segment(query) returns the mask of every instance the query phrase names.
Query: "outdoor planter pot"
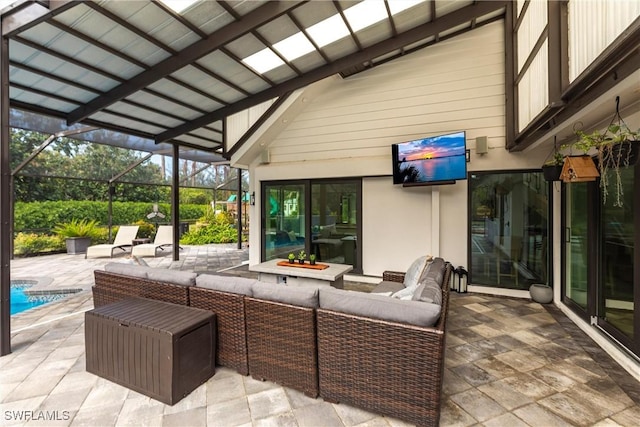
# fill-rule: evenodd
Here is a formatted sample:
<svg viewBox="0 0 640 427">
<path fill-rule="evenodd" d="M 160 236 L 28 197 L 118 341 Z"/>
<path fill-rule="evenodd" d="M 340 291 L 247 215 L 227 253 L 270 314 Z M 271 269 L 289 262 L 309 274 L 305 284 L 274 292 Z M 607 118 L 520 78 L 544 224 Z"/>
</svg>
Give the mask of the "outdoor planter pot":
<svg viewBox="0 0 640 427">
<path fill-rule="evenodd" d="M 553 289 L 549 286 L 542 284 L 532 284 L 529 289 L 530 295 L 533 301 L 540 303 L 545 304 L 552 302 L 553 298 Z"/>
<path fill-rule="evenodd" d="M 609 152 L 602 156 L 605 160 L 605 166 L 608 168 L 614 168 L 622 166 L 634 166 L 638 160 L 640 152 L 640 141 L 624 141 L 602 149 Z"/>
<path fill-rule="evenodd" d="M 543 165 L 542 168 L 543 176 L 546 181 L 559 181 L 560 177 L 563 167 L 562 163 L 561 165 Z"/>
<path fill-rule="evenodd" d="M 65 241 L 68 254 L 83 254 L 87 252 L 87 248 L 91 245 L 91 237 L 68 237 Z"/>
</svg>

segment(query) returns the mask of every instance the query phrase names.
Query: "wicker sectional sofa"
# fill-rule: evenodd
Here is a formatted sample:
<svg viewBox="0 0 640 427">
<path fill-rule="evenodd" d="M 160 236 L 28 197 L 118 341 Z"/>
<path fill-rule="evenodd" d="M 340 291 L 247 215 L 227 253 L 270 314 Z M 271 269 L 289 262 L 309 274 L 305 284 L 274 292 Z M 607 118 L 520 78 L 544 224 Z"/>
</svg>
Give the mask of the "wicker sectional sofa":
<svg viewBox="0 0 640 427">
<path fill-rule="evenodd" d="M 370 294 L 324 287 L 306 287 L 278 286 L 236 276 L 209 274 L 199 274 L 118 263 L 107 264 L 104 270 L 95 270 L 93 293 L 95 307 L 132 297 L 142 297 L 211 310 L 217 317 L 217 340 L 216 363 L 261 380 L 269 380 L 303 392 L 312 397 L 320 396 L 331 402 L 342 402 L 420 425 L 437 425 L 439 421 L 444 357 L 446 319 L 448 310 L 448 284 L 451 266 L 442 260 L 428 262 L 423 259 L 415 262 L 406 273 L 385 272 L 382 283 Z M 439 301 L 418 298 L 425 282 L 438 278 Z M 393 298 L 389 294 L 407 294 L 409 288 L 413 297 Z"/>
</svg>

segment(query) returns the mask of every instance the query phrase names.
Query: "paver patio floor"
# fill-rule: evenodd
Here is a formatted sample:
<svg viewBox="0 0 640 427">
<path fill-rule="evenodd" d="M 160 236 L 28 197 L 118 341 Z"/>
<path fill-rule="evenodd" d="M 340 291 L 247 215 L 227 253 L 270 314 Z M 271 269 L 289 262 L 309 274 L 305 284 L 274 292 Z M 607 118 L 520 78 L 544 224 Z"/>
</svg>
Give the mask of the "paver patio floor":
<svg viewBox="0 0 640 427">
<path fill-rule="evenodd" d="M 47 278 L 40 286 L 47 289 L 80 288 L 81 292 L 12 317 L 12 354 L 0 358 L 0 404 L 2 425 L 57 426 L 122 426 L 126 425 L 183 426 L 402 426 L 406 423 L 342 404 L 331 404 L 269 382 L 261 382 L 219 366 L 211 379 L 174 406 L 169 406 L 86 372 L 84 349 L 84 312 L 93 308 L 90 289 L 93 283 L 93 272 L 108 262 L 134 262 L 125 256 L 108 259 L 85 259 L 80 255 L 60 254 L 11 261 L 12 279 Z M 520 299 L 453 293 L 451 301 L 445 362 L 444 399 L 441 426 L 592 426 L 640 426 L 640 384 L 552 305 L 543 305 Z M 202 272 L 225 271 L 249 276 L 246 267 L 235 268 L 248 259 L 248 252 L 233 245 L 184 247 L 178 262 L 170 256 L 143 259 L 150 266 Z M 354 288 L 367 289 L 367 284 L 346 283 Z"/>
</svg>

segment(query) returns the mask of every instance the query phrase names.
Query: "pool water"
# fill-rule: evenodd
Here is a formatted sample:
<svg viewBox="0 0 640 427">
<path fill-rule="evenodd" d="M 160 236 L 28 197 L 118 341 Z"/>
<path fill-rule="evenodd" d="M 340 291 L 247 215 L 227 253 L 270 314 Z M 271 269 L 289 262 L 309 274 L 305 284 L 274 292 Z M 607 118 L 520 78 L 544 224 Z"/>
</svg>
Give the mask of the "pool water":
<svg viewBox="0 0 640 427">
<path fill-rule="evenodd" d="M 27 310 L 46 303 L 46 301 L 39 299 L 30 299 L 25 293 L 25 287 L 21 286 L 13 286 L 12 284 L 10 292 L 11 309 L 10 314 L 13 315 Z"/>
<path fill-rule="evenodd" d="M 37 280 L 11 280 L 10 295 L 11 307 L 10 314 L 14 315 L 44 304 L 57 300 L 76 292 L 80 291 L 80 289 L 67 289 L 52 291 L 35 291 L 29 292 L 27 289 L 39 283 Z"/>
</svg>

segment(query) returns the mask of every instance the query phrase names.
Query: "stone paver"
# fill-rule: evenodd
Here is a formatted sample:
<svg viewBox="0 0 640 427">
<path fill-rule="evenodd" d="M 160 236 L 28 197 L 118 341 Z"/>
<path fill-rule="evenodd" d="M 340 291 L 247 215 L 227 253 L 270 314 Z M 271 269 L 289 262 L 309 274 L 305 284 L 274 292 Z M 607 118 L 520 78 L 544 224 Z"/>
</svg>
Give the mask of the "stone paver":
<svg viewBox="0 0 640 427">
<path fill-rule="evenodd" d="M 171 255 L 137 260 L 124 255 L 111 259 L 86 259 L 82 256 L 63 254 L 13 260 L 11 266 L 12 279 L 36 278 L 40 290 L 81 289 L 78 293 L 12 317 L 12 354 L 0 358 L 0 426 L 187 426 L 334 426 L 401 427 L 409 424 L 344 404 L 333 404 L 272 383 L 259 381 L 219 366 L 212 378 L 174 406 L 169 406 L 86 372 L 84 356 L 84 313 L 92 308 L 91 289 L 94 269 L 102 269 L 107 262 L 140 263 L 155 267 L 202 272 L 218 272 L 250 276 L 247 267 L 248 249 L 238 250 L 234 244 L 184 247 L 177 262 Z M 517 299 L 467 294 L 452 294 L 448 330 L 441 426 L 558 426 L 611 425 L 636 426 L 640 417 L 639 384 L 555 308 Z"/>
</svg>

